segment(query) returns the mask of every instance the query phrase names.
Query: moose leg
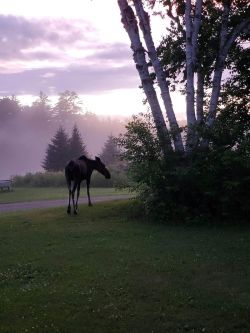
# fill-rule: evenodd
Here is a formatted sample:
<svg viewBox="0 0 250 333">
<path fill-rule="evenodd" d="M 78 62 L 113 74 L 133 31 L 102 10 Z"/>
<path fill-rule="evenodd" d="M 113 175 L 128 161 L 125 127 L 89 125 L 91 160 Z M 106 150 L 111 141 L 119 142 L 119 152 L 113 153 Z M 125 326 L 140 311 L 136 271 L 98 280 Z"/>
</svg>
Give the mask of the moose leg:
<svg viewBox="0 0 250 333">
<path fill-rule="evenodd" d="M 76 211 L 78 208 L 78 201 L 80 193 L 80 183 L 78 183 L 77 186 L 77 194 L 76 207 Z"/>
<path fill-rule="evenodd" d="M 87 185 L 87 189 L 88 201 L 88 206 L 92 206 L 92 203 L 91 202 L 89 188 L 90 184 L 90 180 L 87 179 L 87 183 L 86 181 Z"/>
<path fill-rule="evenodd" d="M 69 215 L 71 212 L 71 203 L 70 205 L 71 201 L 71 190 L 69 190 L 69 198 L 67 212 Z"/>
<path fill-rule="evenodd" d="M 68 191 L 69 195 L 68 204 L 67 213 L 70 214 L 71 212 L 71 182 L 68 182 Z"/>
<path fill-rule="evenodd" d="M 75 193 L 77 185 L 77 184 L 75 181 L 73 186 L 72 193 L 72 198 L 73 204 L 74 212 L 75 216 L 77 213 L 75 201 Z"/>
</svg>

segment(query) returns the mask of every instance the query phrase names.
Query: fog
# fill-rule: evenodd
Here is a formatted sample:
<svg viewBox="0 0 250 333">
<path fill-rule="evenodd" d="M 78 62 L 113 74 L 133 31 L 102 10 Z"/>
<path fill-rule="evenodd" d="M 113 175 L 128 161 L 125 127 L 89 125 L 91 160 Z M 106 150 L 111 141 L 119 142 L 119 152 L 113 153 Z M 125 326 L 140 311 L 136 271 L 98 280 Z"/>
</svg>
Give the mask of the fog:
<svg viewBox="0 0 250 333">
<path fill-rule="evenodd" d="M 64 128 L 70 137 L 72 128 L 76 124 L 89 154 L 93 157 L 101 152 L 103 146 L 109 135 L 117 136 L 124 131 L 124 126 L 127 121 L 125 118 L 101 117 L 91 113 L 75 114 L 65 112 L 62 116 L 59 111 L 58 115 L 53 117 L 53 110 L 41 110 L 35 105 L 32 107 L 24 107 L 9 98 L 7 104 L 3 103 L 4 99 L 0 99 L 0 179 L 8 179 L 12 176 L 25 174 L 29 172 L 43 171 L 41 164 L 45 156 L 46 149 L 52 138 L 60 126 Z"/>
</svg>

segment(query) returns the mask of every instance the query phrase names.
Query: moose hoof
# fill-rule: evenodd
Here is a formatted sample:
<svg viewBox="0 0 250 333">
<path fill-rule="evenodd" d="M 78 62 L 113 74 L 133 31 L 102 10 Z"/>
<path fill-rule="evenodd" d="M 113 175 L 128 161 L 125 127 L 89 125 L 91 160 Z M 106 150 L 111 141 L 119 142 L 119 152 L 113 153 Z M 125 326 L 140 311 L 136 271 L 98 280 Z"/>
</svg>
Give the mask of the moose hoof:
<svg viewBox="0 0 250 333">
<path fill-rule="evenodd" d="M 67 210 L 67 214 L 70 214 L 71 213 L 71 209 L 69 207 Z"/>
<path fill-rule="evenodd" d="M 74 211 L 74 215 L 77 215 L 78 214 L 77 211 Z"/>
</svg>

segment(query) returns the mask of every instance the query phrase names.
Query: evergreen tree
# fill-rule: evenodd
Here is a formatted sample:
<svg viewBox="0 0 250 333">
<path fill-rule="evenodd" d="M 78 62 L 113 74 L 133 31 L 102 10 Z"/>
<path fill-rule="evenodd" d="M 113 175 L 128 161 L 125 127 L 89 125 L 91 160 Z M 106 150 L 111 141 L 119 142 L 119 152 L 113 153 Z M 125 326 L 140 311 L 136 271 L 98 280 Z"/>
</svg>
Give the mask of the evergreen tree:
<svg viewBox="0 0 250 333">
<path fill-rule="evenodd" d="M 11 96 L 13 97 L 4 97 L 0 98 L 0 126 L 4 124 L 9 121 L 13 120 L 20 112 L 22 108 L 18 100 L 15 96 Z"/>
<path fill-rule="evenodd" d="M 104 163 L 109 165 L 114 164 L 119 161 L 120 151 L 117 145 L 115 138 L 111 135 L 110 134 L 106 142 L 105 143 L 101 153 L 100 156 L 101 159 Z"/>
<path fill-rule="evenodd" d="M 47 122 L 50 120 L 51 112 L 51 107 L 50 102 L 48 96 L 41 91 L 40 90 L 39 96 L 33 103 L 31 107 L 31 111 L 32 111 L 37 122 Z"/>
<path fill-rule="evenodd" d="M 69 159 L 69 139 L 63 127 L 59 127 L 59 128 L 54 137 L 52 138 L 51 143 L 49 143 L 47 148 L 45 157 L 42 166 L 46 171 L 59 171 L 63 170 L 66 164 Z"/>
<path fill-rule="evenodd" d="M 64 122 L 68 120 L 74 115 L 81 113 L 82 103 L 78 95 L 73 91 L 66 90 L 65 92 L 59 93 L 59 97 L 58 101 L 53 109 L 53 113 L 54 117 L 56 117 L 58 121 Z"/>
<path fill-rule="evenodd" d="M 88 156 L 88 152 L 87 152 L 85 144 L 84 144 L 78 129 L 76 124 L 75 124 L 72 130 L 72 136 L 71 136 L 69 144 L 69 148 L 70 158 L 74 158 L 78 157 L 82 155 Z"/>
</svg>

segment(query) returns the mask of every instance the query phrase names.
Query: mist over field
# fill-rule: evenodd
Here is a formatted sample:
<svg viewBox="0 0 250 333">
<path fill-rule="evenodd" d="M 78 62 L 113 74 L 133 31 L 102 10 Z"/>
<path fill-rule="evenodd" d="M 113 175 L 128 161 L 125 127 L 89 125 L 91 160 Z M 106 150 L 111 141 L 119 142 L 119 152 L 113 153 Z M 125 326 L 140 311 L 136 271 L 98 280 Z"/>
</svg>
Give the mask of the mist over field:
<svg viewBox="0 0 250 333">
<path fill-rule="evenodd" d="M 1 102 L 0 105 L 0 179 L 7 179 L 14 175 L 22 175 L 28 172 L 35 172 L 43 170 L 41 164 L 45 156 L 46 149 L 52 138 L 61 125 L 70 137 L 72 128 L 76 124 L 88 152 L 91 157 L 100 154 L 103 146 L 109 135 L 117 136 L 124 131 L 124 126 L 127 120 L 123 118 L 103 116 L 98 116 L 92 113 L 88 112 L 81 114 L 66 114 L 62 116 L 59 114 L 55 117 L 51 117 L 44 113 L 40 112 L 35 108 L 29 108 L 18 110 L 1 109 Z"/>
</svg>

